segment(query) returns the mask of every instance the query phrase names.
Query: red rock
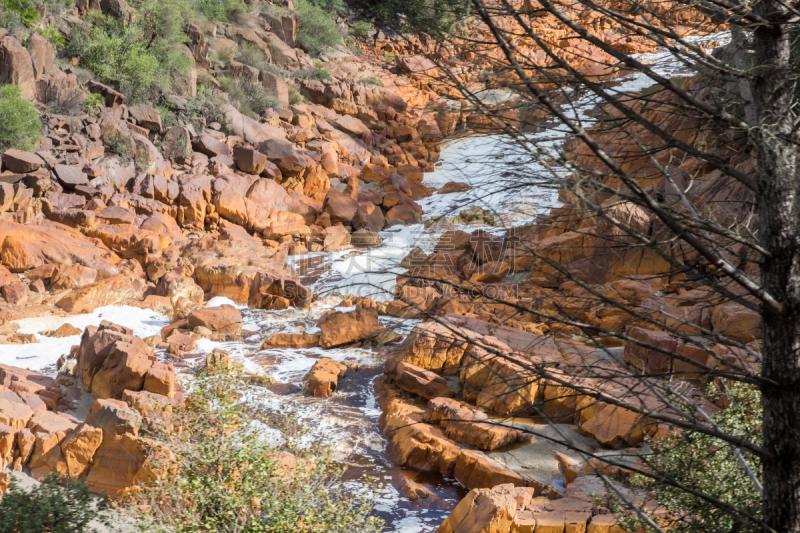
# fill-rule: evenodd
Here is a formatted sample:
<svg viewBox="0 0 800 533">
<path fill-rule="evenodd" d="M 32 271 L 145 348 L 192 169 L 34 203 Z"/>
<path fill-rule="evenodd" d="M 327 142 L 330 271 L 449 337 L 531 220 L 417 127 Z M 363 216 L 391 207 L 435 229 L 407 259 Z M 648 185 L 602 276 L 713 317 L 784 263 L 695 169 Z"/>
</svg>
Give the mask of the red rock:
<svg viewBox="0 0 800 533">
<path fill-rule="evenodd" d="M 470 191 L 473 187 L 466 183 L 450 181 L 448 182 L 437 191 L 437 194 L 448 194 L 455 193 Z"/>
<path fill-rule="evenodd" d="M 130 329 L 103 321 L 99 327 L 89 326 L 84 330 L 76 357 L 76 366 L 86 391 L 92 392 L 97 398 L 120 398 L 124 389 L 141 390 L 144 382 L 144 377 L 155 359 L 151 348 L 143 341 L 133 335 Z"/>
<path fill-rule="evenodd" d="M 12 401 L 0 396 L 0 423 L 11 427 L 16 430 L 19 430 L 26 427 L 29 421 L 35 412 L 21 400 L 17 401 Z"/>
<path fill-rule="evenodd" d="M 86 424 L 82 424 L 77 428 L 62 442 L 61 447 L 64 460 L 66 464 L 67 474 L 70 478 L 75 479 L 83 477 L 87 474 L 93 459 L 95 453 L 103 441 L 103 430 Z"/>
<path fill-rule="evenodd" d="M 52 223 L 46 223 L 39 225 L 25 225 L 6 222 L 0 222 L 0 241 L 2 245 L 2 264 L 13 272 L 22 272 L 48 264 L 73 264 L 78 263 L 112 275 L 118 272 L 113 265 L 119 261 L 119 257 L 106 247 L 95 240 L 87 238 L 77 231 Z"/>
<path fill-rule="evenodd" d="M 437 423 L 445 430 L 445 434 L 453 440 L 474 446 L 482 450 L 493 450 L 515 442 L 521 439 L 522 435 L 512 428 L 504 426 L 500 420 L 496 423 L 490 421 L 488 416 L 481 410 L 451 398 L 438 397 L 429 401 L 425 419 L 432 423 Z"/>
<path fill-rule="evenodd" d="M 44 294 L 47 290 L 42 280 L 39 279 L 29 284 L 29 289 L 33 292 L 39 294 Z"/>
<path fill-rule="evenodd" d="M 20 93 L 24 98 L 33 99 L 35 95 L 35 74 L 33 65 L 29 54 L 16 39 L 10 36 L 5 36 L 0 41 L 0 84 L 13 84 L 19 87 Z"/>
<path fill-rule="evenodd" d="M 8 149 L 3 155 L 2 159 L 4 168 L 12 172 L 22 174 L 31 173 L 43 167 L 45 163 L 43 159 L 34 153 L 13 149 Z"/>
<path fill-rule="evenodd" d="M 28 288 L 23 282 L 18 281 L 10 284 L 3 285 L 0 291 L 7 302 L 12 305 L 19 306 L 23 306 L 27 303 L 28 297 Z"/>
<path fill-rule="evenodd" d="M 335 125 L 347 133 L 352 135 L 359 136 L 368 130 L 361 120 L 349 115 L 345 115 L 334 120 Z"/>
<path fill-rule="evenodd" d="M 33 414 L 27 425 L 31 432 L 36 434 L 41 432 L 51 434 L 61 434 L 59 440 L 61 440 L 70 430 L 74 429 L 77 425 L 72 417 L 50 411 L 40 411 Z"/>
<path fill-rule="evenodd" d="M 258 151 L 263 154 L 280 169 L 281 173 L 285 176 L 291 177 L 298 176 L 305 171 L 307 164 L 305 157 L 295 149 L 293 144 L 285 140 L 273 139 L 258 144 Z"/>
<path fill-rule="evenodd" d="M 146 391 L 162 395 L 168 398 L 173 398 L 175 394 L 175 372 L 172 363 L 166 364 L 156 362 L 149 370 L 145 376 L 143 388 Z"/>
<path fill-rule="evenodd" d="M 179 398 L 180 394 L 176 393 L 174 398 L 170 399 L 165 396 L 147 391 L 134 391 L 126 390 L 123 395 L 123 400 L 137 412 L 142 416 L 148 416 L 149 414 L 166 413 L 171 412 L 173 406 L 178 402 L 183 401 Z"/>
<path fill-rule="evenodd" d="M 362 170 L 361 178 L 366 182 L 383 182 L 387 180 L 390 173 L 388 168 L 374 164 L 365 164 Z"/>
<path fill-rule="evenodd" d="M 243 172 L 255 175 L 261 174 L 264 170 L 268 161 L 267 156 L 255 150 L 239 145 L 234 147 L 233 152 L 236 162 L 237 168 Z"/>
<path fill-rule="evenodd" d="M 53 48 L 49 41 L 37 32 L 31 32 L 25 44 L 31 59 L 35 79 L 38 80 L 44 76 L 50 74 L 54 69 L 55 57 L 55 53 Z"/>
<path fill-rule="evenodd" d="M 59 181 L 63 186 L 69 189 L 79 185 L 89 185 L 89 181 L 87 175 L 82 171 L 81 167 L 60 164 L 53 168 Z"/>
<path fill-rule="evenodd" d="M 530 489 L 517 488 L 512 484 L 504 484 L 490 489 L 474 489 L 462 500 L 438 528 L 436 533 L 505 533 L 509 532 L 532 533 L 539 530 L 535 519 L 529 528 L 517 527 L 516 518 L 519 510 L 524 509 L 531 500 L 532 494 Z M 562 522 L 561 528 L 542 528 L 541 533 L 564 533 L 564 526 Z"/>
<path fill-rule="evenodd" d="M 189 328 L 203 327 L 207 328 L 213 332 L 230 335 L 237 335 L 241 332 L 242 324 L 242 317 L 240 312 L 233 305 L 225 304 L 221 306 L 216 307 L 197 309 L 191 312 L 188 317 Z"/>
<path fill-rule="evenodd" d="M 51 283 L 51 291 L 56 292 L 65 290 L 74 289 L 88 285 L 94 282 L 97 276 L 97 270 L 75 264 L 77 265 L 63 265 L 59 266 L 52 278 Z"/>
<path fill-rule="evenodd" d="M 379 331 L 378 314 L 377 309 L 361 309 L 351 312 L 335 312 L 322 318 L 319 324 L 321 330 L 320 347 L 327 348 L 348 344 L 362 340 Z"/>
<path fill-rule="evenodd" d="M 332 187 L 326 195 L 323 207 L 323 211 L 329 215 L 332 224 L 337 224 L 350 225 L 353 219 L 356 215 L 359 208 L 358 202 L 342 192 Z"/>
<path fill-rule="evenodd" d="M 399 225 L 413 225 L 421 222 L 421 217 L 411 206 L 404 204 L 393 206 L 385 215 L 386 226 Z"/>
<path fill-rule="evenodd" d="M 477 230 L 470 235 L 469 245 L 469 249 L 472 253 L 473 257 L 480 263 L 486 263 L 495 262 L 500 260 L 503 246 L 503 239 L 495 236 L 483 230 Z"/>
<path fill-rule="evenodd" d="M 399 388 L 427 399 L 431 399 L 441 397 L 453 397 L 455 393 L 441 376 L 410 364 L 401 362 L 395 368 L 393 376 L 394 382 Z"/>
<path fill-rule="evenodd" d="M 733 340 L 744 343 L 748 343 L 761 338 L 761 317 L 759 313 L 735 302 L 729 302 L 724 304 L 718 305 L 714 308 L 711 314 L 711 320 L 714 327 L 714 331 Z"/>
<path fill-rule="evenodd" d="M 491 488 L 501 484 L 509 483 L 518 487 L 523 487 L 527 484 L 520 475 L 505 468 L 485 454 L 476 450 L 462 450 L 458 457 L 454 469 L 454 477 L 464 486 L 468 488 Z"/>
<path fill-rule="evenodd" d="M 192 148 L 197 152 L 199 152 L 209 157 L 209 158 L 222 155 L 227 156 L 231 155 L 230 147 L 224 143 L 207 134 L 203 134 L 192 141 Z"/>
<path fill-rule="evenodd" d="M 115 276 L 98 281 L 75 290 L 67 294 L 56 302 L 56 306 L 70 313 L 91 313 L 95 308 L 111 305 L 125 305 L 134 300 L 140 300 L 143 296 L 146 287 L 144 281 L 138 278 L 132 279 L 123 274 Z"/>
<path fill-rule="evenodd" d="M 330 358 L 321 358 L 316 362 L 312 368 L 303 379 L 310 394 L 315 397 L 324 398 L 328 398 L 336 392 L 338 383 L 338 379 L 346 376 L 347 370 L 346 366 Z"/>
<path fill-rule="evenodd" d="M 117 206 L 110 206 L 112 207 L 107 207 L 96 213 L 97 219 L 106 224 L 120 224 L 129 225 L 133 223 L 136 217 L 136 213 L 132 210 Z"/>
<path fill-rule="evenodd" d="M 456 459 L 461 451 L 461 447 L 456 443 L 445 436 L 441 429 L 424 423 L 416 423 L 408 421 L 392 432 L 387 452 L 397 466 L 403 466 L 418 472 L 438 472 L 447 477 L 451 477 L 455 467 Z"/>
<path fill-rule="evenodd" d="M 147 449 L 146 442 L 132 435 L 124 434 L 103 442 L 94 454 L 93 463 L 86 480 L 92 491 L 96 493 L 106 493 L 112 496 L 122 491 L 133 483 L 142 465 Z"/>
<path fill-rule="evenodd" d="M 172 335 L 166 340 L 167 344 L 168 344 L 176 349 L 180 352 L 188 352 L 194 350 L 197 346 L 196 339 L 190 336 L 176 333 Z"/>
<path fill-rule="evenodd" d="M 204 292 L 202 288 L 196 284 L 192 278 L 185 275 L 181 272 L 173 271 L 163 276 L 160 281 L 157 287 L 157 295 L 167 297 L 171 300 L 181 297 L 185 298 L 192 302 L 201 303 L 204 298 Z"/>
<path fill-rule="evenodd" d="M 311 348 L 319 346 L 320 338 L 320 334 L 294 334 L 283 333 L 279 334 L 274 334 L 263 341 L 260 350 L 287 348 L 292 349 Z"/>
<path fill-rule="evenodd" d="M 137 435 L 142 424 L 142 417 L 137 411 L 132 409 L 126 401 L 110 399 L 96 399 L 86 420 L 86 424 L 101 429 L 103 433 L 103 440 L 111 440 L 115 437 L 124 434 Z M 123 394 L 123 398 L 129 397 L 132 391 L 127 390 Z"/>
<path fill-rule="evenodd" d="M 45 194 L 45 199 L 49 201 L 53 209 L 70 209 L 77 208 L 82 209 L 86 203 L 86 199 L 82 196 L 77 194 L 61 193 L 49 191 Z"/>
<path fill-rule="evenodd" d="M 98 82 L 91 80 L 87 80 L 84 85 L 89 92 L 93 94 L 99 94 L 103 96 L 105 100 L 105 105 L 109 108 L 116 108 L 125 103 L 126 97 L 120 92 Z"/>
<path fill-rule="evenodd" d="M 128 112 L 136 121 L 139 126 L 146 129 L 160 134 L 163 128 L 159 111 L 153 108 L 146 106 L 134 106 L 132 107 L 128 107 Z"/>
</svg>

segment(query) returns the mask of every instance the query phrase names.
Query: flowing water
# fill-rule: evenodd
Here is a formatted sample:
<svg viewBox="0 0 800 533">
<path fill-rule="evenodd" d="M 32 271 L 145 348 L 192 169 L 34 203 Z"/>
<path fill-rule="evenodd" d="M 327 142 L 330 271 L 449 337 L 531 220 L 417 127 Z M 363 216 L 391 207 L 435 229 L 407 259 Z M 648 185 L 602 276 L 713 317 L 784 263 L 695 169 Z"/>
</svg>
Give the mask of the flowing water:
<svg viewBox="0 0 800 533">
<path fill-rule="evenodd" d="M 407 227 L 394 227 L 382 232 L 383 244 L 368 250 L 347 250 L 331 254 L 316 253 L 290 258 L 300 276 L 321 298 L 306 310 L 265 311 L 240 308 L 245 320 L 244 329 L 255 332 L 240 342 L 217 343 L 201 339 L 195 353 L 204 354 L 219 346 L 253 369 L 263 370 L 283 386 L 275 387 L 265 408 L 280 411 L 290 407 L 314 439 L 327 439 L 349 466 L 350 483 L 358 487 L 366 475 L 382 483 L 375 512 L 387 521 L 387 532 L 417 533 L 433 531 L 467 492 L 454 481 L 437 475 L 423 475 L 395 467 L 385 452 L 386 441 L 378 431 L 379 410 L 372 386 L 381 373 L 384 357 L 376 351 L 352 348 L 344 349 L 258 350 L 264 338 L 278 332 L 315 332 L 317 318 L 341 301 L 341 295 L 354 294 L 381 300 L 390 300 L 401 260 L 416 246 L 429 253 L 443 231 L 455 227 L 471 232 L 482 225 L 426 227 L 419 224 Z M 460 210 L 477 205 L 496 214 L 497 226 L 483 228 L 501 236 L 508 227 L 529 223 L 558 205 L 557 191 L 548 184 L 550 176 L 532 155 L 534 150 L 552 150 L 566 133 L 555 126 L 526 136 L 524 144 L 500 135 L 467 138 L 450 144 L 442 150 L 440 165 L 424 179 L 426 185 L 438 188 L 450 181 L 466 182 L 474 188 L 468 192 L 432 196 L 421 201 L 425 219 L 456 216 Z M 106 320 L 130 327 L 141 337 L 153 335 L 170 322 L 167 317 L 132 307 L 105 307 L 87 315 L 60 318 L 50 317 L 20 320 L 20 333 L 40 333 L 68 323 L 81 328 Z M 37 335 L 37 344 L 2 346 L 0 362 L 54 374 L 56 360 L 80 340 L 78 336 L 58 339 Z M 338 392 L 328 400 L 310 398 L 300 393 L 301 379 L 319 357 L 359 362 L 361 369 L 340 380 Z M 433 494 L 432 498 L 411 503 L 400 491 L 406 477 L 425 485 Z M 578 98 L 568 109 L 571 116 L 590 123 L 594 101 L 586 96 Z M 615 91 L 639 90 L 653 84 L 641 76 L 632 76 L 616 83 Z M 405 335 L 418 321 L 381 317 L 384 324 Z M 675 75 L 684 71 L 660 55 L 647 58 L 666 74 Z M 208 305 L 230 302 L 224 298 L 213 298 Z"/>
</svg>

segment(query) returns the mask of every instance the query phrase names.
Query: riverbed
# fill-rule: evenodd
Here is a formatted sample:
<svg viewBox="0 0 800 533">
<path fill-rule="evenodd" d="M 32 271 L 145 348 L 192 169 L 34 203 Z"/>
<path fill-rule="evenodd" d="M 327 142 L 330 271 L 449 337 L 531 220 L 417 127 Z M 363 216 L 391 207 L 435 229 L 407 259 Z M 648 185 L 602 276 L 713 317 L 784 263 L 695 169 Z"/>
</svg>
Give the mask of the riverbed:
<svg viewBox="0 0 800 533">
<path fill-rule="evenodd" d="M 264 409 L 295 412 L 296 422 L 308 428 L 311 438 L 326 440 L 351 468 L 348 474 L 355 491 L 366 476 L 381 483 L 375 512 L 387 522 L 386 532 L 419 533 L 434 531 L 466 492 L 454 480 L 431 474 L 422 475 L 395 467 L 385 451 L 387 442 L 378 431 L 379 408 L 372 387 L 381 374 L 384 356 L 376 351 L 360 349 L 258 350 L 265 337 L 282 332 L 315 332 L 317 319 L 326 311 L 339 305 L 343 295 L 352 294 L 390 301 L 401 260 L 416 246 L 429 253 L 443 232 L 454 227 L 470 232 L 480 228 L 501 236 L 510 227 L 531 223 L 560 204 L 553 178 L 564 177 L 559 167 L 548 169 L 536 162 L 538 156 L 553 156 L 568 132 L 554 128 L 526 134 L 516 140 L 500 135 L 466 138 L 446 145 L 434 172 L 427 175 L 424 184 L 437 189 L 451 181 L 467 183 L 473 188 L 467 192 L 433 195 L 420 201 L 425 220 L 455 218 L 461 210 L 478 206 L 494 215 L 495 226 L 475 224 L 419 224 L 403 227 L 391 227 L 381 233 L 382 245 L 369 249 L 345 250 L 331 254 L 315 253 L 289 258 L 298 273 L 320 298 L 309 309 L 274 311 L 240 308 L 245 321 L 244 329 L 253 332 L 240 342 L 221 343 L 199 340 L 195 362 L 215 348 L 222 348 L 253 370 L 264 372 L 285 386 L 270 395 Z M 130 307 L 105 307 L 83 316 L 21 319 L 19 333 L 36 333 L 38 344 L 6 345 L 0 352 L 0 362 L 54 374 L 56 360 L 81 340 L 78 336 L 55 339 L 39 334 L 67 322 L 81 329 L 105 320 L 130 327 L 140 338 L 156 334 L 171 320 L 151 311 Z M 337 393 L 327 401 L 308 397 L 299 390 L 304 375 L 319 357 L 359 363 L 360 369 L 340 381 Z M 406 478 L 425 485 L 434 496 L 411 503 L 400 490 Z M 582 95 L 570 109 L 571 116 L 582 120 L 584 126 L 590 125 L 594 100 Z M 616 82 L 615 91 L 640 90 L 652 84 L 638 75 Z M 381 317 L 383 324 L 406 335 L 419 321 Z M 650 59 L 671 75 L 681 72 L 657 55 Z M 213 298 L 207 305 L 230 303 L 226 298 Z"/>
</svg>

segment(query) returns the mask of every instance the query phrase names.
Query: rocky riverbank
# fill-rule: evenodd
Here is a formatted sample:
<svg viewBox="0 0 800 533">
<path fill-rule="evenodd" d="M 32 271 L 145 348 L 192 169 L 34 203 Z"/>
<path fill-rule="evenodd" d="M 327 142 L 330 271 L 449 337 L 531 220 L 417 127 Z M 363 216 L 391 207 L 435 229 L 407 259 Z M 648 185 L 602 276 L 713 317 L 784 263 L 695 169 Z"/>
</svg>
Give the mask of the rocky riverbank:
<svg viewBox="0 0 800 533">
<path fill-rule="evenodd" d="M 246 16 L 246 23 L 189 28 L 194 77 L 184 93 L 172 95 L 180 124 L 166 127 L 158 108 L 126 105 L 127 96 L 56 65 L 54 47 L 35 32 L 0 35 L 0 74 L 42 110 L 45 135 L 34 151 L 7 150 L 0 166 L 0 344 L 0 467 L 27 471 L 38 480 L 51 471 L 86 480 L 95 491 L 119 494 L 157 474 L 144 426 L 148 417 L 183 401 L 182 383 L 197 366 L 224 367 L 232 357 L 246 362 L 251 373 L 271 376 L 276 402 L 294 399 L 323 410 L 361 376 L 357 412 L 341 424 L 376 424 L 386 440 L 370 441 L 395 464 L 391 484 L 417 505 L 438 508 L 418 529 L 461 532 L 487 523 L 485 531 L 617 531 L 615 519 L 593 499 L 606 491 L 600 472 L 633 497 L 626 484 L 647 439 L 669 436 L 676 428 L 597 398 L 597 394 L 633 401 L 655 413 L 670 413 L 643 382 L 637 390 L 618 365 L 660 373 L 684 372 L 679 391 L 711 413 L 717 409 L 691 380 L 692 360 L 712 365 L 705 351 L 609 305 L 590 304 L 590 295 L 607 294 L 662 320 L 673 319 L 720 357 L 755 365 L 750 353 L 719 342 L 707 332 L 722 334 L 758 351 L 759 315 L 737 303 L 716 300 L 697 283 L 663 273 L 669 270 L 659 255 L 640 250 L 608 254 L 603 243 L 619 236 L 562 189 L 558 207 L 551 191 L 530 190 L 537 206 L 489 187 L 485 208 L 463 210 L 479 178 L 436 180 L 442 141 L 459 128 L 481 131 L 478 114 L 446 104 L 423 43 L 378 42 L 375 50 L 399 54 L 391 65 L 342 50 L 324 57 L 332 80 L 292 79 L 304 101 L 290 104 L 288 83 L 271 73 L 234 61 L 211 60 L 209 50 L 246 43 L 270 53 L 270 60 L 292 73 L 315 65 L 296 45 L 292 16 L 278 21 L 266 14 Z M 222 74 L 268 87 L 280 104 L 253 119 L 222 99 L 217 122 L 189 115 L 199 78 L 211 85 Z M 701 160 L 685 156 L 679 170 L 699 181 L 692 197 L 707 205 L 746 193 L 705 172 Z M 676 361 L 631 342 L 600 350 L 580 327 L 563 325 L 557 318 L 618 332 L 684 356 Z M 650 111 L 664 129 L 694 130 L 693 145 L 710 147 L 714 133 L 666 114 Z M 85 99 L 99 94 L 104 104 L 91 112 L 55 114 L 53 102 Z M 643 233 L 659 230 L 651 214 L 621 202 L 614 213 L 641 221 Z M 643 157 L 636 177 L 665 196 L 671 192 Z M 605 37 L 632 52 L 651 51 L 610 31 Z M 507 158 L 504 145 L 486 140 L 468 150 L 473 158 L 489 145 Z M 703 98 L 712 97 L 701 82 L 689 80 L 684 87 Z M 444 51 L 459 65 L 474 60 L 456 49 Z M 464 67 L 464 83 L 482 83 L 477 71 Z M 558 263 L 589 287 L 568 280 L 550 263 Z M 744 172 L 753 172 L 747 159 L 728 156 Z M 545 368 L 548 378 L 533 377 L 522 368 Z M 728 212 L 732 224 L 745 224 L 745 213 Z M 375 289 L 368 295 L 348 287 L 348 281 Z M 574 158 L 590 165 L 590 155 L 576 147 Z M 316 266 L 319 257 L 333 260 L 333 269 Z M 59 23 L 81 22 L 76 11 Z M 676 258 L 686 251 L 673 247 L 664 251 Z M 383 86 L 360 81 L 377 75 Z M 426 229 L 422 217 L 439 222 Z M 112 17 L 114 6 L 99 4 Z"/>
</svg>

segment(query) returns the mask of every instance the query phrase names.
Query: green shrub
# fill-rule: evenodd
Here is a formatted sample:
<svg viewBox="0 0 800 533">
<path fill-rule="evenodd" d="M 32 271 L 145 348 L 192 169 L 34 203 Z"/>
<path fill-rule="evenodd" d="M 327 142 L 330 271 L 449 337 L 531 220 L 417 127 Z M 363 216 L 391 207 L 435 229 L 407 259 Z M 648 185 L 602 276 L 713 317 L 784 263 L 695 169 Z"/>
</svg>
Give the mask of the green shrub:
<svg viewBox="0 0 800 533">
<path fill-rule="evenodd" d="M 301 93 L 299 85 L 295 83 L 290 83 L 288 90 L 289 103 L 292 105 L 300 103 L 304 101 L 305 99 Z"/>
<path fill-rule="evenodd" d="M 328 80 L 332 79 L 332 76 L 328 70 L 323 68 L 317 67 L 316 64 L 322 64 L 319 62 L 315 62 L 315 67 L 298 70 L 292 73 L 293 77 L 303 79 L 313 79 L 321 81 Z"/>
<path fill-rule="evenodd" d="M 161 117 L 162 127 L 165 129 L 180 125 L 179 122 L 177 113 L 175 112 L 173 108 L 163 104 L 156 107 L 159 112 Z"/>
<path fill-rule="evenodd" d="M 116 130 L 112 130 L 103 136 L 103 141 L 113 153 L 119 156 L 120 160 L 124 163 L 129 163 L 134 161 L 135 157 L 135 143 L 131 137 Z"/>
<path fill-rule="evenodd" d="M 90 94 L 85 101 L 84 104 L 86 111 L 89 115 L 97 115 L 104 106 L 105 105 L 105 101 L 103 96 L 99 94 Z"/>
<path fill-rule="evenodd" d="M 35 4 L 30 0 L 0 0 L 0 17 L 0 21 L 4 27 L 8 27 L 7 24 L 13 27 L 23 25 L 29 28 L 33 28 L 41 19 L 41 15 Z"/>
<path fill-rule="evenodd" d="M 654 453 L 643 456 L 655 478 L 637 475 L 632 478 L 631 485 L 652 496 L 659 504 L 659 517 L 652 517 L 664 531 L 680 531 L 684 533 L 755 533 L 763 530 L 759 525 L 745 520 L 737 520 L 734 516 L 695 494 L 706 494 L 758 519 L 761 517 L 761 496 L 731 446 L 720 439 L 697 432 L 685 431 L 672 439 L 654 442 Z M 752 386 L 730 381 L 726 392 L 731 404 L 729 408 L 718 412 L 713 417 L 721 432 L 760 446 L 762 442 L 760 393 Z M 625 512 L 619 508 L 619 503 L 612 498 L 611 505 L 616 512 L 623 530 L 651 532 L 657 531 L 629 509 Z M 756 479 L 763 479 L 760 457 L 742 448 L 740 452 Z M 719 396 L 719 390 L 713 387 L 709 396 Z M 649 511 L 642 509 L 646 517 Z M 691 488 L 694 494 L 683 487 Z M 667 479 L 674 483 L 663 483 Z"/>
<path fill-rule="evenodd" d="M 217 22 L 226 21 L 228 12 L 227 3 L 221 0 L 198 0 L 197 5 L 198 10 L 210 21 Z"/>
<path fill-rule="evenodd" d="M 201 122 L 203 126 L 214 122 L 221 123 L 223 132 L 227 132 L 226 125 L 227 123 L 225 115 L 222 111 L 222 107 L 227 103 L 218 93 L 215 89 L 203 89 L 198 91 L 196 96 L 192 98 L 188 98 L 184 115 L 187 120 L 193 123 Z"/>
<path fill-rule="evenodd" d="M 356 21 L 349 29 L 349 33 L 351 36 L 359 38 L 364 37 L 372 31 L 373 27 L 371 23 L 367 21 Z"/>
<path fill-rule="evenodd" d="M 343 42 L 342 35 L 336 26 L 334 16 L 308 0 L 296 0 L 295 5 L 295 13 L 298 23 L 298 42 L 305 51 L 313 55 L 318 55 L 322 49 L 339 45 Z"/>
<path fill-rule="evenodd" d="M 396 57 L 396 53 L 394 52 L 389 52 L 384 56 L 384 61 L 388 63 L 392 63 L 394 62 Z"/>
<path fill-rule="evenodd" d="M 260 71 L 266 69 L 269 63 L 265 54 L 257 45 L 247 42 L 242 42 L 239 46 L 236 55 L 236 59 L 243 64 L 253 67 Z"/>
<path fill-rule="evenodd" d="M 32 103 L 22 97 L 17 86 L 13 85 L 0 86 L 0 150 L 4 151 L 10 148 L 14 148 L 22 150 L 29 150 L 33 148 L 40 138 L 42 126 L 38 112 Z"/>
<path fill-rule="evenodd" d="M 54 28 L 50 26 L 43 28 L 37 28 L 37 32 L 48 40 L 56 49 L 61 50 L 66 49 L 67 45 L 67 41 L 64 35 Z"/>
<path fill-rule="evenodd" d="M 13 481 L 0 500 L 0 533 L 79 533 L 95 531 L 88 525 L 93 519 L 103 524 L 110 525 L 107 515 L 108 501 L 105 497 L 96 501 L 83 480 L 59 479 L 56 474 L 50 474 L 40 484 L 29 491 L 24 490 Z"/>
<path fill-rule="evenodd" d="M 151 102 L 158 101 L 161 93 L 170 91 L 176 78 L 187 74 L 192 64 L 181 45 L 189 39 L 183 31 L 185 21 L 191 14 L 191 6 L 184 0 L 132 0 L 131 5 L 138 11 L 134 21 L 130 23 L 97 13 L 92 14 L 93 28 L 79 27 L 75 29 L 67 51 L 68 56 L 80 58 L 82 64 L 91 71 L 100 81 L 115 86 L 133 102 L 138 101 Z"/>
<path fill-rule="evenodd" d="M 249 10 L 249 6 L 243 2 L 238 0 L 197 0 L 196 5 L 197 12 L 208 20 L 214 22 L 226 22 L 236 17 L 236 12 L 244 12 Z"/>
<path fill-rule="evenodd" d="M 239 111 L 247 116 L 254 117 L 261 114 L 268 108 L 277 107 L 277 102 L 259 82 L 248 81 L 238 81 L 229 77 L 224 77 L 219 80 L 223 89 L 229 96 Z"/>
<path fill-rule="evenodd" d="M 333 14 L 337 12 L 344 11 L 346 7 L 344 0 L 308 0 L 312 3 L 317 7 L 329 13 Z"/>
<path fill-rule="evenodd" d="M 307 436 L 289 411 L 273 416 L 257 406 L 265 388 L 251 385 L 245 377 L 237 373 L 198 376 L 184 406 L 175 408 L 169 418 L 154 424 L 151 436 L 156 443 L 154 450 L 170 449 L 175 459 L 159 467 L 163 475 L 132 495 L 134 504 L 150 511 L 146 517 L 149 531 L 179 533 L 210 531 L 221 533 L 287 533 L 299 531 L 317 531 L 329 533 L 368 533 L 380 531 L 383 522 L 370 515 L 374 497 L 365 491 L 348 488 L 344 476 L 344 467 L 332 459 L 330 449 Z M 295 465 L 280 460 L 289 458 L 285 451 L 295 455 Z M 268 437 L 280 434 L 278 439 Z"/>
<path fill-rule="evenodd" d="M 379 86 L 383 86 L 382 82 L 375 77 L 368 77 L 366 78 L 361 78 L 363 79 L 359 80 L 361 84 L 362 83 L 369 84 Z"/>
<path fill-rule="evenodd" d="M 237 53 L 239 48 L 237 44 L 233 42 L 223 42 L 221 43 L 215 43 L 215 46 L 210 55 L 211 60 L 215 61 L 219 61 L 226 64 L 233 60 Z"/>
</svg>

